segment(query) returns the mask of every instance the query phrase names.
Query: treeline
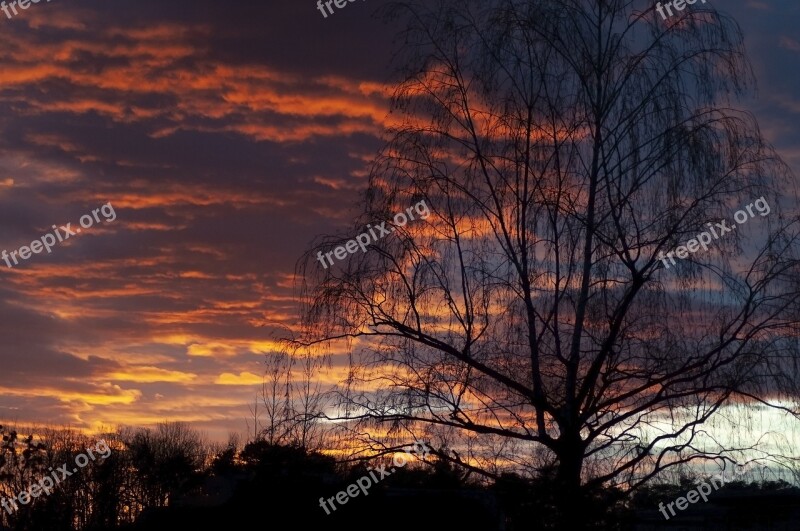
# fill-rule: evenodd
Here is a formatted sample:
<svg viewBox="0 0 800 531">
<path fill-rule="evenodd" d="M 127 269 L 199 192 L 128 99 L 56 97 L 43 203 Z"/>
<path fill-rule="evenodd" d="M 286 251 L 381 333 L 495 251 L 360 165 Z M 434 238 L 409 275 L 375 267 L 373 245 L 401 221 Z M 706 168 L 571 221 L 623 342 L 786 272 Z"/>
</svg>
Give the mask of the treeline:
<svg viewBox="0 0 800 531">
<path fill-rule="evenodd" d="M 333 457 L 303 448 L 297 442 L 277 444 L 265 437 L 240 445 L 234 436 L 227 445 L 210 444 L 196 431 L 180 423 L 164 423 L 153 429 L 130 429 L 89 437 L 71 430 L 37 429 L 22 431 L 2 426 L 3 441 L 0 450 L 0 496 L 11 499 L 66 463 L 71 470 L 77 456 L 96 446 L 101 438 L 110 450 L 107 457 L 96 459 L 60 482 L 50 494 L 41 494 L 11 513 L 0 509 L 0 526 L 13 531 L 54 531 L 149 530 L 220 526 L 225 529 L 256 524 L 267 529 L 283 529 L 288 525 L 324 525 L 326 529 L 350 529 L 367 521 L 384 529 L 436 529 L 456 527 L 489 531 L 496 529 L 529 529 L 547 498 L 545 489 L 509 475 L 492 487 L 445 462 L 430 458 L 424 465 L 413 461 L 370 487 L 367 495 L 358 496 L 330 513 L 321 507 L 320 498 L 331 498 L 365 476 L 383 464 L 391 466 L 391 456 L 364 462 L 338 462 Z"/>
<path fill-rule="evenodd" d="M 328 515 L 320 506 L 319 497 L 332 497 L 369 472 L 367 463 L 339 463 L 332 457 L 301 447 L 297 442 L 277 444 L 264 437 L 241 446 L 234 435 L 226 446 L 207 442 L 200 433 L 181 423 L 163 423 L 154 428 L 131 428 L 90 437 L 69 429 L 43 429 L 0 426 L 0 496 L 11 510 L 0 508 L 0 529 L 18 531 L 52 531 L 151 530 L 218 525 L 226 528 L 260 522 L 267 528 L 284 528 L 283 523 L 316 523 L 329 528 L 350 527 L 366 518 L 374 518 L 385 529 L 391 529 L 404 517 L 413 522 L 417 517 L 407 511 L 397 517 L 398 502 L 403 505 L 414 499 L 417 508 L 462 500 L 458 495 L 481 496 L 476 484 L 463 478 L 459 472 L 440 464 L 430 467 L 411 464 L 370 489 L 368 497 L 360 498 Z M 484 521 L 490 530 L 497 511 L 480 507 L 476 510 L 459 510 L 460 516 L 441 514 L 441 523 Z M 19 497 L 47 477 L 55 477 L 61 469 L 69 473 L 48 493 L 39 491 L 36 496 Z M 90 452 L 96 457 L 80 469 L 75 463 Z M 110 451 L 99 454 L 98 441 Z"/>
<path fill-rule="evenodd" d="M 317 525 L 330 529 L 351 529 L 355 526 L 375 525 L 385 530 L 470 529 L 510 531 L 553 528 L 560 518 L 553 495 L 554 470 L 541 470 L 538 478 L 531 480 L 507 473 L 490 482 L 478 479 L 445 461 L 427 459 L 424 465 L 413 461 L 370 487 L 369 492 L 350 499 L 331 512 L 321 508 L 320 498 L 332 498 L 383 465 L 392 466 L 388 456 L 367 462 L 338 462 L 333 457 L 292 444 L 276 444 L 265 437 L 240 445 L 234 436 L 227 445 L 210 444 L 196 431 L 180 423 L 164 423 L 153 429 L 126 429 L 90 438 L 71 430 L 33 430 L 23 433 L 7 426 L 0 427 L 0 496 L 8 500 L 62 469 L 71 472 L 48 493 L 40 493 L 14 510 L 0 509 L 0 529 L 18 531 L 56 531 L 147 530 L 220 527 L 226 530 L 255 525 L 267 529 L 285 529 L 288 525 L 306 527 Z M 628 530 L 644 510 L 657 516 L 658 501 L 672 501 L 691 485 L 688 478 L 678 485 L 656 487 L 641 491 L 633 498 L 614 488 L 585 492 L 594 523 L 591 529 Z M 96 456 L 82 468 L 76 468 L 76 457 L 91 448 Z M 787 485 L 750 486 L 751 491 L 781 489 Z M 101 454 L 98 443 L 101 439 L 109 451 Z M 741 483 L 723 488 L 745 487 Z"/>
<path fill-rule="evenodd" d="M 26 433 L 9 426 L 0 426 L 0 495 L 6 502 L 0 510 L 0 525 L 13 530 L 77 530 L 112 529 L 135 522 L 147 509 L 168 506 L 175 498 L 200 481 L 214 458 L 215 447 L 206 443 L 199 433 L 180 423 L 165 423 L 154 429 L 126 429 L 96 437 L 89 437 L 69 429 L 29 429 Z M 55 479 L 56 484 L 48 493 L 34 487 L 34 492 L 39 491 L 38 496 L 23 495 L 48 476 Z M 100 440 L 108 451 L 101 454 L 97 447 Z M 94 459 L 89 459 L 87 449 L 93 450 Z M 78 465 L 85 461 L 89 463 L 82 467 Z"/>
</svg>

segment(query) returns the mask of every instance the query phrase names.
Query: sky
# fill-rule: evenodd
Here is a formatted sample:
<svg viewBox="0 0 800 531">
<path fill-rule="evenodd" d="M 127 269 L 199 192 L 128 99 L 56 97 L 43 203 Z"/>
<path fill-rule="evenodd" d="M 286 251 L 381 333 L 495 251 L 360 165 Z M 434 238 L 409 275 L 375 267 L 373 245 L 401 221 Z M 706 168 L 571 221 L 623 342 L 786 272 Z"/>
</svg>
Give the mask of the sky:
<svg viewBox="0 0 800 531">
<path fill-rule="evenodd" d="M 41 0 L 9 18 L 0 13 L 0 251 L 14 252 L 69 222 L 74 236 L 13 265 L 0 264 L 0 420 L 68 426 L 88 430 L 182 420 L 222 441 L 229 432 L 243 432 L 262 379 L 265 354 L 276 349 L 275 337 L 298 323 L 294 266 L 316 236 L 346 228 L 357 213 L 369 166 L 382 144 L 381 135 L 390 121 L 388 97 L 396 69 L 392 63 L 393 37 L 401 27 L 374 17 L 384 0 L 354 1 L 324 19 L 313 0 L 268 1 Z M 757 115 L 764 135 L 800 176 L 800 4 L 795 0 L 715 0 L 715 7 L 732 15 L 742 27 L 759 86 L 756 99 L 741 103 Z M 80 217 L 109 204 L 81 229 Z"/>
</svg>

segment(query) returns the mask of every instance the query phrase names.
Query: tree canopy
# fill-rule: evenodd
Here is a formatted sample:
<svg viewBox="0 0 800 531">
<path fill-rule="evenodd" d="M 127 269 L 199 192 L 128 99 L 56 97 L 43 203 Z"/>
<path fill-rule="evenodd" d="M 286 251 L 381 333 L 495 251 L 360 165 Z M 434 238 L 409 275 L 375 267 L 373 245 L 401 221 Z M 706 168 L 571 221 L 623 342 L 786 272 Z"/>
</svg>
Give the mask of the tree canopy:
<svg viewBox="0 0 800 531">
<path fill-rule="evenodd" d="M 554 465 L 566 516 L 588 489 L 602 485 L 636 488 L 669 467 L 707 458 L 733 459 L 738 449 L 708 436 L 705 428 L 725 406 L 758 403 L 797 414 L 798 251 L 797 220 L 782 213 L 791 174 L 760 132 L 754 116 L 735 106 L 755 86 L 737 23 L 707 4 L 697 4 L 664 21 L 647 2 L 622 0 L 496 1 L 392 3 L 386 15 L 408 21 L 397 58 L 402 76 L 392 101 L 400 120 L 373 166 L 362 215 L 353 226 L 354 234 L 423 200 L 432 212 L 423 222 L 391 225 L 393 234 L 323 271 L 313 259 L 348 238 L 328 238 L 309 252 L 303 265 L 305 334 L 296 344 L 349 357 L 350 377 L 340 386 L 341 416 L 363 426 L 383 425 L 389 435 L 406 431 L 448 443 L 439 456 L 494 478 L 508 465 L 535 475 Z M 667 268 L 662 256 L 720 223 L 736 227 Z M 733 222 L 734 212 L 759 199 L 770 209 L 741 226 Z"/>
</svg>

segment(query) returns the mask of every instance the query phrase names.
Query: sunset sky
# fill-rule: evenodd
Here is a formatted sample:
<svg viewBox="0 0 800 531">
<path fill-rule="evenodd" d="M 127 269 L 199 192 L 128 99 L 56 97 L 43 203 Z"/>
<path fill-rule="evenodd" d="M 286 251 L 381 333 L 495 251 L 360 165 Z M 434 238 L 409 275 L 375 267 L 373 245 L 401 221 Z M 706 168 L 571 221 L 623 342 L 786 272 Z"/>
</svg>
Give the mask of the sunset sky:
<svg viewBox="0 0 800 531">
<path fill-rule="evenodd" d="M 219 440 L 232 431 L 244 431 L 249 407 L 260 387 L 265 353 L 275 348 L 274 336 L 297 322 L 293 267 L 315 237 L 347 226 L 357 211 L 369 164 L 381 144 L 380 135 L 389 122 L 387 97 L 393 77 L 392 36 L 399 28 L 372 17 L 382 0 L 356 1 L 323 19 L 314 1 L 54 0 L 35 4 L 10 19 L 0 12 L 0 125 L 0 250 L 13 251 L 70 222 L 74 231 L 81 216 L 111 201 L 116 215 L 54 247 L 51 254 L 36 254 L 12 268 L 0 263 L 0 420 L 59 424 L 88 429 L 121 425 L 150 425 L 165 420 L 187 421 Z M 758 118 L 765 135 L 800 176 L 800 4 L 795 0 L 715 0 L 714 6 L 729 13 L 741 24 L 759 84 L 758 100 L 744 103 Z"/>
</svg>

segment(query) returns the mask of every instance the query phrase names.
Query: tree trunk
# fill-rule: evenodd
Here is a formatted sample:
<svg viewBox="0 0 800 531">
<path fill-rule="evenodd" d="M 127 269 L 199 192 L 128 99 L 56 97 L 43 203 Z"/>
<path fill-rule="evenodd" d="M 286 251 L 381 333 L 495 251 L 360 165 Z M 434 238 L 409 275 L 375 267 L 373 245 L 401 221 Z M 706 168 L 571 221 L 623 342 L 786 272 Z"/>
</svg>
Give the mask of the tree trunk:
<svg viewBox="0 0 800 531">
<path fill-rule="evenodd" d="M 583 462 L 583 443 L 578 434 L 563 437 L 557 455 L 559 461 L 555 480 L 556 484 L 554 491 L 555 498 L 554 503 L 558 515 L 555 530 L 560 531 L 582 531 L 591 527 L 592 519 L 589 501 L 586 497 L 581 484 L 581 474 Z"/>
</svg>

